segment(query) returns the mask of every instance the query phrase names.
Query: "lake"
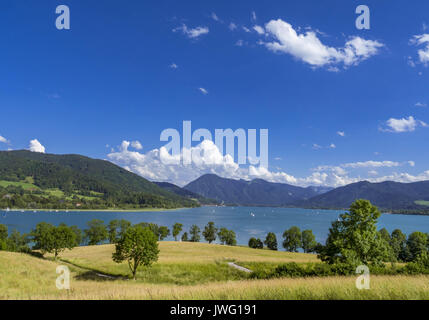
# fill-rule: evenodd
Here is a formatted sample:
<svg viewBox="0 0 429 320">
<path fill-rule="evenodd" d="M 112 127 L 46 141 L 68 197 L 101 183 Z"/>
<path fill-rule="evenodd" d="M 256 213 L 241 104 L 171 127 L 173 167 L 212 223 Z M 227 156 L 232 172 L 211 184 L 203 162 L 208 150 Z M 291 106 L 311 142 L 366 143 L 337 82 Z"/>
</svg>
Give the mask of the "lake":
<svg viewBox="0 0 429 320">
<path fill-rule="evenodd" d="M 336 220 L 343 211 L 327 210 L 318 210 L 286 208 L 216 207 L 200 207 L 202 208 L 183 209 L 168 211 L 143 212 L 38 212 L 0 211 L 0 224 L 6 224 L 11 232 L 14 228 L 23 233 L 28 233 L 40 222 L 48 222 L 56 225 L 63 223 L 70 225 L 76 225 L 82 229 L 86 229 L 86 223 L 93 219 L 103 220 L 106 224 L 113 219 L 125 219 L 134 224 L 142 222 L 149 222 L 167 226 L 171 229 L 174 223 L 179 222 L 184 225 L 184 231 L 188 231 L 192 224 L 198 225 L 202 230 L 209 221 L 213 221 L 218 227 L 224 227 L 236 231 L 238 244 L 247 245 L 249 238 L 254 237 L 264 239 L 268 232 L 276 233 L 280 248 L 283 231 L 293 226 L 299 226 L 301 230 L 312 229 L 318 241 L 324 243 L 327 237 L 332 221 Z M 404 233 L 409 234 L 415 231 L 429 232 L 429 216 L 393 215 L 384 213 L 379 220 L 378 228 L 385 228 L 390 232 L 397 228 L 401 229 Z M 171 236 L 166 240 L 172 240 Z"/>
</svg>

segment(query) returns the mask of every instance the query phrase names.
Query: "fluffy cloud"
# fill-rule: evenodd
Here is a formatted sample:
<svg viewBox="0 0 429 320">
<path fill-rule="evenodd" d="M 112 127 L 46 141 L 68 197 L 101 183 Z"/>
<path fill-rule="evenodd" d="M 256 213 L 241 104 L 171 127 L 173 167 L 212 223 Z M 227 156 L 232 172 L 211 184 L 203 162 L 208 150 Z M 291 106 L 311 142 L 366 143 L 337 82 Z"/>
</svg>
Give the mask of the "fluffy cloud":
<svg viewBox="0 0 429 320">
<path fill-rule="evenodd" d="M 134 149 L 138 150 L 142 150 L 143 148 L 142 144 L 138 141 L 133 141 L 132 143 L 131 141 L 131 145 Z"/>
<path fill-rule="evenodd" d="M 45 147 L 36 139 L 32 140 L 31 140 L 29 144 L 29 151 L 41 153 L 45 153 Z"/>
<path fill-rule="evenodd" d="M 0 135 L 0 143 L 2 143 L 9 144 L 10 142 L 4 137 Z"/>
<path fill-rule="evenodd" d="M 418 35 L 414 36 L 411 40 L 411 43 L 420 46 L 425 45 L 424 49 L 422 49 L 418 50 L 418 54 L 420 62 L 426 65 L 429 63 L 429 34 L 421 34 L 423 35 Z"/>
<path fill-rule="evenodd" d="M 192 39 L 195 39 L 201 36 L 209 33 L 209 28 L 207 27 L 203 27 L 189 28 L 184 24 L 180 27 L 176 27 L 178 28 L 173 29 L 173 32 L 182 31 L 183 34 Z"/>
<path fill-rule="evenodd" d="M 223 156 L 213 142 L 206 140 L 197 146 L 192 148 L 191 152 L 194 161 L 189 165 L 184 165 L 182 161 L 178 164 L 175 158 L 181 156 L 171 156 L 165 148 L 156 149 L 144 154 L 134 151 L 128 150 L 130 142 L 124 141 L 118 151 L 108 154 L 108 158 L 115 163 L 152 181 L 164 181 L 174 183 L 182 186 L 198 178 L 203 174 L 210 173 L 217 174 L 221 176 L 240 179 L 242 175 L 242 170 L 229 155 Z"/>
<path fill-rule="evenodd" d="M 280 19 L 272 20 L 266 24 L 265 29 L 268 34 L 272 36 L 273 41 L 264 43 L 267 48 L 274 52 L 280 52 L 289 54 L 302 61 L 315 67 L 330 66 L 332 71 L 337 71 L 339 70 L 331 65 L 342 64 L 346 67 L 356 65 L 372 56 L 376 55 L 383 44 L 377 41 L 367 40 L 358 37 L 354 37 L 347 41 L 343 48 L 336 48 L 327 46 L 321 42 L 317 36 L 316 32 L 310 30 L 305 33 L 300 34 L 287 22 Z"/>
<path fill-rule="evenodd" d="M 353 174 L 353 170 L 360 170 L 380 168 L 389 169 L 415 165 L 413 161 L 402 162 L 386 161 L 372 161 L 347 163 L 336 166 L 321 166 L 314 168 L 309 176 L 303 178 L 299 178 L 285 172 L 279 171 L 275 172 L 263 167 L 240 167 L 230 155 L 223 155 L 212 141 L 206 140 L 188 150 L 181 150 L 192 153 L 192 164 L 184 165 L 180 155 L 174 156 L 170 155 L 164 147 L 144 153 L 129 150 L 131 143 L 127 141 L 123 141 L 119 149 L 108 154 L 108 158 L 113 162 L 152 181 L 164 181 L 183 186 L 204 174 L 215 174 L 225 178 L 251 180 L 257 178 L 279 183 L 286 183 L 301 186 L 326 186 L 337 187 L 364 180 L 361 176 Z M 380 182 L 388 180 L 402 182 L 415 182 L 429 179 L 429 170 L 415 176 L 408 173 L 393 172 L 385 176 L 378 176 L 378 171 L 372 170 L 367 172 L 369 176 L 366 180 L 373 182 Z"/>
<path fill-rule="evenodd" d="M 392 118 L 386 121 L 385 126 L 380 128 L 381 131 L 384 131 L 398 133 L 411 132 L 415 131 L 417 127 L 421 126 L 422 127 L 427 127 L 428 125 L 424 122 L 420 120 L 415 119 L 414 117 L 410 116 L 411 117 L 398 119 Z"/>
<path fill-rule="evenodd" d="M 174 63 L 173 62 L 170 66 L 171 69 L 178 69 L 178 65 Z"/>
</svg>

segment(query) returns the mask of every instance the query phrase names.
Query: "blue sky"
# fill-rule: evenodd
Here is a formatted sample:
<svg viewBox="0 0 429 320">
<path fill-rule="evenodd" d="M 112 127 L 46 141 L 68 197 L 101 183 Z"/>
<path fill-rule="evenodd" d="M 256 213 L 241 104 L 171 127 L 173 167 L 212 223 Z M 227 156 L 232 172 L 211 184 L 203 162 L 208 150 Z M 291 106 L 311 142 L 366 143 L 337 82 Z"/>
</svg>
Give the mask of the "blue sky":
<svg viewBox="0 0 429 320">
<path fill-rule="evenodd" d="M 0 130 L 0 150 L 29 148 L 30 141 L 36 139 L 50 153 L 76 153 L 113 161 L 148 178 L 183 184 L 202 173 L 211 172 L 235 178 L 264 178 L 268 180 L 302 185 L 319 184 L 335 186 L 363 179 L 407 181 L 428 180 L 429 102 L 428 85 L 429 39 L 429 3 L 379 0 L 366 2 L 371 11 L 371 30 L 358 30 L 355 25 L 357 1 L 233 1 L 112 1 L 25 1 L 3 0 L 0 5 L 0 30 L 3 46 L 1 51 L 0 104 L 2 119 Z M 183 120 L 191 120 L 194 128 L 269 129 L 270 171 L 253 175 L 233 167 L 219 166 L 160 168 L 155 151 L 164 145 L 159 138 L 161 131 L 167 128 L 181 129 Z M 69 5 L 71 13 L 71 30 L 57 30 L 55 8 L 61 4 Z M 365 42 L 351 55 L 346 55 L 347 43 L 357 38 Z M 127 146 L 123 141 L 139 141 L 144 149 Z M 284 30 L 294 31 L 301 38 L 297 41 Z M 270 44 L 281 45 L 276 52 Z"/>
</svg>

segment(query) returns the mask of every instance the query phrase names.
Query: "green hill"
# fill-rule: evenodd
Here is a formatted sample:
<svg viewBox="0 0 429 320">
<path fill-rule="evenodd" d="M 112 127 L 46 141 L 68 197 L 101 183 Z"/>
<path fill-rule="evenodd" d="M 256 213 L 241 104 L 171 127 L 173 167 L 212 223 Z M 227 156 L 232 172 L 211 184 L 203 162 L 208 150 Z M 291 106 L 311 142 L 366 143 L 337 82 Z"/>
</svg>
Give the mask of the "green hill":
<svg viewBox="0 0 429 320">
<path fill-rule="evenodd" d="M 309 199 L 328 189 L 322 188 L 318 189 L 313 187 L 304 188 L 285 184 L 268 182 L 260 179 L 256 179 L 251 181 L 228 179 L 212 174 L 208 174 L 202 176 L 183 188 L 207 198 L 213 199 L 226 204 L 234 204 L 246 206 L 272 206 L 274 207 L 289 206 L 298 200 Z"/>
<path fill-rule="evenodd" d="M 88 158 L 80 155 L 58 155 L 37 153 L 26 151 L 0 152 L 0 207 L 41 208 L 73 208 L 78 207 L 92 209 L 118 208 L 131 209 L 152 207 L 169 208 L 198 206 L 197 202 L 164 189 L 141 177 L 107 161 Z"/>
<path fill-rule="evenodd" d="M 389 181 L 378 183 L 372 183 L 364 181 L 338 188 L 326 193 L 312 198 L 306 201 L 302 201 L 296 204 L 303 207 L 322 208 L 348 208 L 352 202 L 358 199 L 368 199 L 375 205 L 384 210 L 393 212 L 410 213 L 429 213 L 427 205 L 429 200 L 429 181 L 425 181 L 412 183 L 401 183 Z"/>
<path fill-rule="evenodd" d="M 218 201 L 211 199 L 206 198 L 198 194 L 170 183 L 166 182 L 154 182 L 155 184 L 164 189 L 186 198 L 193 199 L 197 200 L 200 204 L 207 205 L 216 205 L 220 204 Z"/>
</svg>

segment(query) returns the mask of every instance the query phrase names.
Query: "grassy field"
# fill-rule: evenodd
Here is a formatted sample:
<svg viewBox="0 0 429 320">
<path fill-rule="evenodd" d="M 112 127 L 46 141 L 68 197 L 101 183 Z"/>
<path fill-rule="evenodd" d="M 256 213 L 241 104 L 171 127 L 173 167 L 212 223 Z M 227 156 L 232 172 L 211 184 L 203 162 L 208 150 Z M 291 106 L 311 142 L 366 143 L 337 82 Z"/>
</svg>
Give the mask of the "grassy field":
<svg viewBox="0 0 429 320">
<path fill-rule="evenodd" d="M 7 186 L 21 187 L 25 190 L 40 190 L 40 188 L 31 183 L 30 183 L 26 181 L 18 182 L 14 182 L 10 181 L 0 180 L 0 187 L 9 187 Z"/>
<path fill-rule="evenodd" d="M 422 201 L 416 201 L 414 202 L 418 205 L 425 206 L 429 206 L 429 201 L 425 201 L 421 200 Z"/>
<path fill-rule="evenodd" d="M 371 290 L 358 291 L 355 286 L 356 277 L 341 277 L 294 279 L 250 280 L 247 274 L 227 266 L 228 261 L 249 265 L 256 264 L 270 264 L 274 266 L 286 262 L 317 262 L 315 255 L 297 254 L 257 250 L 241 247 L 229 247 L 196 243 L 184 243 L 162 242 L 160 246 L 160 260 L 149 270 L 140 270 L 137 281 L 128 280 L 129 271 L 127 264 L 116 264 L 110 260 L 114 247 L 110 245 L 78 248 L 62 254 L 61 261 L 55 262 L 49 259 L 42 259 L 23 254 L 0 252 L 0 299 L 222 299 L 429 299 L 429 276 L 371 276 Z M 58 290 L 55 285 L 57 265 L 66 265 L 70 268 L 72 275 L 70 290 Z M 101 273 L 110 277 L 100 277 Z"/>
</svg>

